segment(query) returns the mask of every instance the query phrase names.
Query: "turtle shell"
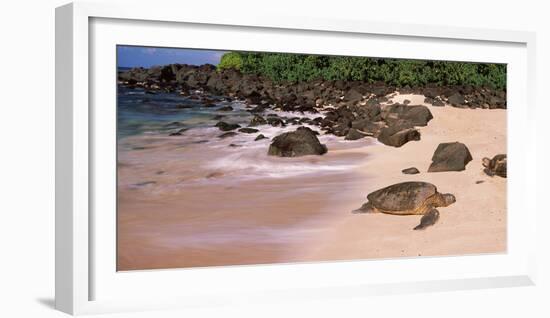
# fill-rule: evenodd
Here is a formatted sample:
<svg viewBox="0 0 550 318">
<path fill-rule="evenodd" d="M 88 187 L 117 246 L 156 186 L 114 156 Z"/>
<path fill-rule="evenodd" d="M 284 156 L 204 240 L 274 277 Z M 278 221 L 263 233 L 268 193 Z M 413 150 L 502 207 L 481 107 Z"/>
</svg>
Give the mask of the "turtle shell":
<svg viewBox="0 0 550 318">
<path fill-rule="evenodd" d="M 424 182 L 404 182 L 402 183 L 395 184 L 370 193 L 367 197 L 370 203 L 376 208 L 387 211 L 407 211 L 414 210 L 422 206 L 427 199 L 437 193 L 437 188 L 433 184 Z"/>
</svg>

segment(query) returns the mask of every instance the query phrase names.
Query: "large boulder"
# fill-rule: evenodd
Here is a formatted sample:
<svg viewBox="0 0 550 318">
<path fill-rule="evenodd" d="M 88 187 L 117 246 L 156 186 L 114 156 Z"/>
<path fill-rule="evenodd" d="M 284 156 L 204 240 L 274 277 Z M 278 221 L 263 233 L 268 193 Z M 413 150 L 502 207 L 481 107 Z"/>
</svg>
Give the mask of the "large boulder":
<svg viewBox="0 0 550 318">
<path fill-rule="evenodd" d="M 273 140 L 268 151 L 268 155 L 284 157 L 295 157 L 307 155 L 324 155 L 327 151 L 327 147 L 323 144 L 320 143 L 314 131 L 306 127 L 299 127 L 296 131 L 284 133 L 273 138 Z"/>
<path fill-rule="evenodd" d="M 466 107 L 466 101 L 464 97 L 464 96 L 457 92 L 448 97 L 448 103 L 455 107 Z"/>
<path fill-rule="evenodd" d="M 356 129 L 371 135 L 375 137 L 378 137 L 380 131 L 385 125 L 381 122 L 373 122 L 368 119 L 360 119 L 352 122 L 352 129 Z"/>
<path fill-rule="evenodd" d="M 453 142 L 449 143 L 443 143 L 439 144 L 433 155 L 431 164 L 427 172 L 461 171 L 465 170 L 467 163 L 471 161 L 472 159 L 471 153 L 470 153 L 468 148 L 463 143 L 457 142 Z"/>
<path fill-rule="evenodd" d="M 372 105 L 368 105 L 362 109 L 367 117 L 368 118 L 373 121 L 377 121 L 381 120 L 381 106 L 378 104 L 370 104 Z"/>
<path fill-rule="evenodd" d="M 416 141 L 420 140 L 420 132 L 414 128 L 412 124 L 402 121 L 403 122 L 398 122 L 391 126 L 382 128 L 378 136 L 378 141 L 382 142 L 383 144 L 395 147 L 400 147 L 407 143 L 407 142 L 415 140 Z"/>
<path fill-rule="evenodd" d="M 356 129 L 352 128 L 348 130 L 348 132 L 346 136 L 345 135 L 345 140 L 357 140 L 365 137 L 368 136 L 367 134 Z"/>
<path fill-rule="evenodd" d="M 386 107 L 383 111 L 382 114 L 383 119 L 389 124 L 397 120 L 405 120 L 409 122 L 414 126 L 426 126 L 433 116 L 427 106 L 419 105 L 409 106 L 407 105 L 395 104 Z"/>
</svg>

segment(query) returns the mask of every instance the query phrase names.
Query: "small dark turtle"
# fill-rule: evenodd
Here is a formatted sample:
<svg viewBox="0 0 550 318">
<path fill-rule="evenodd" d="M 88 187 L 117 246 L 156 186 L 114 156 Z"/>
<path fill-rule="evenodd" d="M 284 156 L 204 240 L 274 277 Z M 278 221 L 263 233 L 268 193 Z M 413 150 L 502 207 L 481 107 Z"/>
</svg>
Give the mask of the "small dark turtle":
<svg viewBox="0 0 550 318">
<path fill-rule="evenodd" d="M 507 178 L 507 154 L 499 154 L 490 159 L 486 157 L 482 159 L 482 163 L 485 168 L 484 172 L 490 176 L 497 175 L 504 178 Z"/>
<path fill-rule="evenodd" d="M 404 182 L 389 186 L 373 192 L 367 196 L 368 202 L 364 204 L 352 213 L 383 213 L 397 215 L 423 215 L 419 225 L 414 228 L 414 230 L 420 230 L 436 223 L 439 218 L 439 211 L 435 208 L 440 207 L 445 207 L 457 201 L 453 194 L 442 194 L 438 192 L 435 185 L 425 182 Z"/>
</svg>

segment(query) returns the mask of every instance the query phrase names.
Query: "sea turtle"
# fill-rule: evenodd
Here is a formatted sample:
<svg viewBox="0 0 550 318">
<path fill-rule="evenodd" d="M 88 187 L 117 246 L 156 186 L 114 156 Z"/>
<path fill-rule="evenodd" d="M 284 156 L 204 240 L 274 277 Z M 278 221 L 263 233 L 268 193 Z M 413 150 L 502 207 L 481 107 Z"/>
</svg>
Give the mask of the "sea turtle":
<svg viewBox="0 0 550 318">
<path fill-rule="evenodd" d="M 383 213 L 397 215 L 423 215 L 419 225 L 414 228 L 414 230 L 420 230 L 436 223 L 439 218 L 439 211 L 435 208 L 440 207 L 445 207 L 455 202 L 457 198 L 452 194 L 442 194 L 438 192 L 435 185 L 425 182 L 402 182 L 377 190 L 367 195 L 368 202 L 364 204 L 358 209 L 353 211 L 353 213 Z"/>
<path fill-rule="evenodd" d="M 497 154 L 492 159 L 486 158 L 482 158 L 482 163 L 485 168 L 484 171 L 485 173 L 491 176 L 497 175 L 506 179 L 507 175 L 507 154 Z"/>
</svg>

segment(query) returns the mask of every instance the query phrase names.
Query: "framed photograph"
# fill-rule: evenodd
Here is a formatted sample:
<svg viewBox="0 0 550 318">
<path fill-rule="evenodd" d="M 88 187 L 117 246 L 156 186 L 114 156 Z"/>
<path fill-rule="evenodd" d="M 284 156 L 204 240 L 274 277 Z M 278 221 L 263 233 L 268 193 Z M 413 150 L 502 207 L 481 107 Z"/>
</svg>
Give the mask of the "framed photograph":
<svg viewBox="0 0 550 318">
<path fill-rule="evenodd" d="M 485 30 L 362 21 L 302 20 L 278 16 L 221 15 L 192 12 L 178 8 L 132 6 L 122 10 L 114 4 L 72 3 L 56 10 L 56 309 L 73 314 L 241 303 L 315 299 L 416 292 L 534 285 L 535 249 L 535 167 L 528 162 L 535 155 L 534 34 L 529 32 Z"/>
</svg>

